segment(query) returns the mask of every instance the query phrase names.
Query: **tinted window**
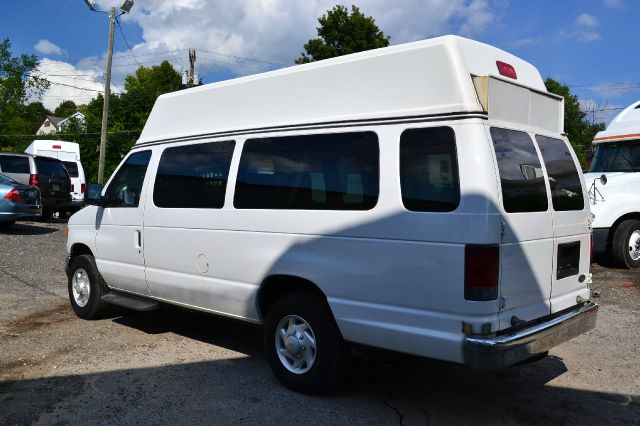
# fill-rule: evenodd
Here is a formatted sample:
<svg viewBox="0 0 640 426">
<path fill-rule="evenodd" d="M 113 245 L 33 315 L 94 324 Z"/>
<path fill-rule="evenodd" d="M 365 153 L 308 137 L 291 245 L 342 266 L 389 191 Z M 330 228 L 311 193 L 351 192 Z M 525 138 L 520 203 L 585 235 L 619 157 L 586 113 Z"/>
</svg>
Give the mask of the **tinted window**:
<svg viewBox="0 0 640 426">
<path fill-rule="evenodd" d="M 613 143 L 602 143 L 595 145 L 594 157 L 590 171 L 599 173 L 608 172 L 640 172 L 640 140 L 628 141 L 619 144 Z"/>
<path fill-rule="evenodd" d="M 144 178 L 151 155 L 151 151 L 144 151 L 131 154 L 118 170 L 106 190 L 105 195 L 109 201 L 110 207 L 137 207 L 139 203 L 143 184 Z"/>
<path fill-rule="evenodd" d="M 546 168 L 551 190 L 553 208 L 557 211 L 580 210 L 584 209 L 584 201 L 581 183 L 578 172 L 570 152 L 564 141 L 558 139 L 537 135 L 536 138 Z"/>
<path fill-rule="evenodd" d="M 68 172 L 71 177 L 75 178 L 79 177 L 78 167 L 76 163 L 75 162 L 63 161 L 63 163 Z"/>
<path fill-rule="evenodd" d="M 240 163 L 234 201 L 234 207 L 241 209 L 291 209 L 314 210 L 367 210 L 373 208 L 377 201 L 379 189 L 379 150 L 377 136 L 371 132 L 313 135 L 246 140 Z"/>
<path fill-rule="evenodd" d="M 0 155 L 0 168 L 3 173 L 13 173 L 30 174 L 29 159 L 26 157 L 4 155 Z"/>
<path fill-rule="evenodd" d="M 225 193 L 229 169 L 235 143 L 231 141 L 209 143 L 169 148 L 164 151 L 160 160 L 154 188 L 154 202 L 157 207 L 192 208 L 222 208 L 224 204 Z"/>
<path fill-rule="evenodd" d="M 62 162 L 41 157 L 36 157 L 35 161 L 38 174 L 45 176 L 54 177 L 62 179 L 67 179 L 69 175 L 62 163 Z"/>
<path fill-rule="evenodd" d="M 452 128 L 446 127 L 439 127 L 435 128 L 411 129 L 404 131 L 401 136 L 400 149 L 400 167 L 401 187 L 403 204 L 408 210 L 417 211 L 429 211 L 438 212 L 455 210 L 459 206 L 460 197 L 457 158 L 456 153 L 455 135 Z"/>
<path fill-rule="evenodd" d="M 528 134 L 524 132 L 491 127 L 491 134 L 498 164 L 502 190 L 504 210 L 508 212 L 527 212 L 546 211 L 548 207 L 547 194 L 541 164 L 532 140 Z"/>
</svg>

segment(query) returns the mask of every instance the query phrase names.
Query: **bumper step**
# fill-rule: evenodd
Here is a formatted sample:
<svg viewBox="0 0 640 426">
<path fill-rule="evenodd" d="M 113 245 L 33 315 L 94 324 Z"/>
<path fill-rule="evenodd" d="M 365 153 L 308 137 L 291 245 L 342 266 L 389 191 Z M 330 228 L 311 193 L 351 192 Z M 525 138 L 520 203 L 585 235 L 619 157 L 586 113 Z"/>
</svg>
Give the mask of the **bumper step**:
<svg viewBox="0 0 640 426">
<path fill-rule="evenodd" d="M 143 298 L 122 293 L 112 291 L 101 297 L 101 300 L 110 304 L 136 311 L 140 311 L 140 312 L 156 310 L 159 308 L 159 303 L 156 301 Z"/>
</svg>

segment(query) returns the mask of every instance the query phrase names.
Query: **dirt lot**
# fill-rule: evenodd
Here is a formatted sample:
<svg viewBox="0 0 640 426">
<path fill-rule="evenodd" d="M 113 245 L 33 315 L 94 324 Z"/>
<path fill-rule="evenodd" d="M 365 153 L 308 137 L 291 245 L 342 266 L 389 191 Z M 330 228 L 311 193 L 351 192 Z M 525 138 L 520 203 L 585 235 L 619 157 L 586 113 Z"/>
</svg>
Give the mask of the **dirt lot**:
<svg viewBox="0 0 640 426">
<path fill-rule="evenodd" d="M 23 223 L 0 235 L 0 424 L 133 423 L 156 424 L 461 424 L 640 424 L 640 272 L 619 271 L 594 265 L 594 288 L 601 292 L 598 328 L 553 350 L 548 358 L 533 364 L 492 373 L 474 371 L 461 366 L 385 353 L 356 359 L 345 384 L 334 393 L 321 397 L 300 396 L 277 384 L 264 359 L 260 328 L 235 321 L 168 308 L 145 314 L 122 312 L 102 321 L 83 321 L 74 316 L 67 300 L 66 281 L 62 265 L 64 258 L 64 223 Z"/>
</svg>

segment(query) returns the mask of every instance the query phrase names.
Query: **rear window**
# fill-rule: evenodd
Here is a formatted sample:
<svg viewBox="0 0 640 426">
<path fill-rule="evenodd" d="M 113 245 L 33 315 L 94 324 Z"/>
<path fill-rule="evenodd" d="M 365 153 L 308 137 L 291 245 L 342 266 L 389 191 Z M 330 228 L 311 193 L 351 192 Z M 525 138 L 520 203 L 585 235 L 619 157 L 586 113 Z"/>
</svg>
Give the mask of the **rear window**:
<svg viewBox="0 0 640 426">
<path fill-rule="evenodd" d="M 289 209 L 312 210 L 367 210 L 373 208 L 377 202 L 379 189 L 379 149 L 377 135 L 372 132 L 311 135 L 246 140 L 244 146 L 238 173 L 234 202 L 234 207 L 240 209 Z"/>
<path fill-rule="evenodd" d="M 0 155 L 0 168 L 3 173 L 11 173 L 30 174 L 29 159 L 28 157 L 15 156 L 5 155 Z"/>
<path fill-rule="evenodd" d="M 434 128 L 408 129 L 402 133 L 400 143 L 400 171 L 402 198 L 404 206 L 410 211 L 435 212 L 442 212 L 453 211 L 458 207 L 460 200 L 458 169 L 456 150 L 455 134 L 450 127 L 436 127 Z"/>
<path fill-rule="evenodd" d="M 519 212 L 531 212 L 546 211 L 548 207 L 547 195 L 542 167 L 532 139 L 527 133 L 513 130 L 492 127 L 490 131 L 497 159 L 502 191 L 503 205 L 506 212 L 514 213 Z"/>
<path fill-rule="evenodd" d="M 538 135 L 535 136 L 546 168 L 550 186 L 552 199 L 552 203 L 554 210 L 559 211 L 582 210 L 584 207 L 584 200 L 580 178 L 572 156 L 565 142 L 559 139 Z"/>
<path fill-rule="evenodd" d="M 55 177 L 65 179 L 69 176 L 61 161 L 54 161 L 42 158 L 35 157 L 35 161 L 36 165 L 38 174 L 45 176 Z"/>
<path fill-rule="evenodd" d="M 63 161 L 63 163 L 68 172 L 71 177 L 75 178 L 79 177 L 79 173 L 77 164 L 74 162 L 67 161 Z"/>
</svg>

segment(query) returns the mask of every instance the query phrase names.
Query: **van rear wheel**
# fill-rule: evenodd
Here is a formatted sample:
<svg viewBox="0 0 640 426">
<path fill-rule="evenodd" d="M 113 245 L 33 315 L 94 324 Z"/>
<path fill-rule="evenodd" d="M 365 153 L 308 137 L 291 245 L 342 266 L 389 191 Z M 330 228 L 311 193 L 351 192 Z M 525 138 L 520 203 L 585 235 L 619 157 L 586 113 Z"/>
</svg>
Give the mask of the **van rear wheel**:
<svg viewBox="0 0 640 426">
<path fill-rule="evenodd" d="M 640 268 L 640 220 L 625 220 L 616 229 L 612 242 L 612 257 L 617 267 L 624 268 Z"/>
<path fill-rule="evenodd" d="M 328 391 L 342 380 L 346 372 L 348 353 L 346 345 L 342 338 L 326 301 L 316 295 L 305 293 L 290 293 L 278 299 L 269 310 L 264 329 L 264 342 L 268 361 L 277 378 L 286 386 L 295 391 L 308 394 L 316 394 Z"/>
</svg>

